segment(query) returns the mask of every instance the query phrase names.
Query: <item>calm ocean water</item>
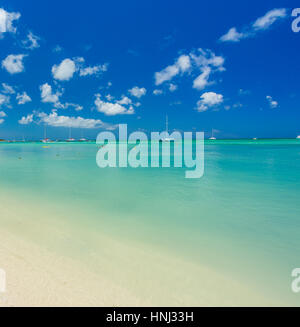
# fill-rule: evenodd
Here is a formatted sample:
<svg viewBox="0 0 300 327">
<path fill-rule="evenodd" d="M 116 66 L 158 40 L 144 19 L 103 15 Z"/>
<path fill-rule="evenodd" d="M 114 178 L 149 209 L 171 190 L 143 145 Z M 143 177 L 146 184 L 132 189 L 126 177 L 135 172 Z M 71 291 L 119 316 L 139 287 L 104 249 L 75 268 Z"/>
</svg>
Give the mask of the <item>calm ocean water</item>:
<svg viewBox="0 0 300 327">
<path fill-rule="evenodd" d="M 291 292 L 291 271 L 300 265 L 300 140 L 265 140 L 253 141 L 238 140 L 205 142 L 205 174 L 201 179 L 191 180 L 184 178 L 184 169 L 164 168 L 137 168 L 117 168 L 99 169 L 96 164 L 97 147 L 94 143 L 52 144 L 46 149 L 39 143 L 22 143 L 0 144 L 0 166 L 1 192 L 13 190 L 25 198 L 33 198 L 37 206 L 40 201 L 63 206 L 71 213 L 66 219 L 76 219 L 76 212 L 84 212 L 84 220 L 75 222 L 85 227 L 115 235 L 121 239 L 142 242 L 166 252 L 171 252 L 192 262 L 204 264 L 218 271 L 228 274 L 238 281 L 261 289 L 263 293 L 276 298 L 287 304 L 300 304 L 300 296 Z"/>
</svg>

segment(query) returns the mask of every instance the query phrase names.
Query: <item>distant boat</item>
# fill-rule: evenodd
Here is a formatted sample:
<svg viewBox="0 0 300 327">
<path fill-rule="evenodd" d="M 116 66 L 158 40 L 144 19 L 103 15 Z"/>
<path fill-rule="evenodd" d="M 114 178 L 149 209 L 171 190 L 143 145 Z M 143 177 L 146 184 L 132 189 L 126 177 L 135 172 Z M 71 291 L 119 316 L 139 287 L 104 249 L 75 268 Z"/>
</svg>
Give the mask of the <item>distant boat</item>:
<svg viewBox="0 0 300 327">
<path fill-rule="evenodd" d="M 300 135 L 296 137 L 296 139 L 300 139 Z"/>
<path fill-rule="evenodd" d="M 46 138 L 42 140 L 42 143 L 49 143 L 52 141 L 50 139 Z"/>
<path fill-rule="evenodd" d="M 73 142 L 76 141 L 73 137 L 72 139 L 71 132 L 71 126 L 69 129 L 69 138 L 65 141 L 69 142 Z"/>
<path fill-rule="evenodd" d="M 212 136 L 208 139 L 211 140 L 216 140 L 216 138 L 214 136 L 214 131 L 212 128 L 212 134 L 211 132 Z"/>
<path fill-rule="evenodd" d="M 253 138 L 253 140 L 257 140 L 257 138 Z"/>
<path fill-rule="evenodd" d="M 83 134 L 83 130 L 81 130 L 81 138 L 78 140 L 81 142 L 86 142 L 87 140 L 88 139 L 84 138 Z"/>
<path fill-rule="evenodd" d="M 47 134 L 46 125 L 44 125 L 44 139 L 41 140 L 43 144 L 44 143 L 50 143 L 51 141 L 48 137 L 47 139 Z"/>
<path fill-rule="evenodd" d="M 175 140 L 173 138 L 165 137 L 167 138 L 163 138 L 162 141 L 163 142 L 171 142 Z M 166 114 L 166 133 L 168 133 L 168 117 Z"/>
</svg>

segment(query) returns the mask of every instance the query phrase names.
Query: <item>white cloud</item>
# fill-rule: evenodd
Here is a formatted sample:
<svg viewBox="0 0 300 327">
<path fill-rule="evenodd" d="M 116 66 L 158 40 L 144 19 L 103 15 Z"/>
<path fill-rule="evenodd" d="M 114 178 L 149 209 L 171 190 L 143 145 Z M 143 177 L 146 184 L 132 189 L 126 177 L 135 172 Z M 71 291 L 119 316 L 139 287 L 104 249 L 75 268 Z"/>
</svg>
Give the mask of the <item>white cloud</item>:
<svg viewBox="0 0 300 327">
<path fill-rule="evenodd" d="M 0 112 L 0 118 L 6 117 L 7 116 L 5 112 L 1 111 Z"/>
<path fill-rule="evenodd" d="M 82 57 L 75 57 L 77 58 L 70 59 L 68 58 L 63 60 L 59 65 L 55 65 L 52 67 L 52 71 L 53 77 L 57 80 L 63 81 L 67 81 L 74 77 L 75 72 L 79 72 L 79 76 L 83 77 L 85 76 L 98 75 L 103 72 L 107 71 L 108 65 L 108 64 L 99 65 L 84 67 L 85 59 Z"/>
<path fill-rule="evenodd" d="M 225 42 L 239 42 L 241 39 L 246 38 L 248 34 L 246 33 L 242 33 L 238 32 L 236 28 L 235 27 L 231 27 L 228 32 L 220 38 L 220 41 Z"/>
<path fill-rule="evenodd" d="M 111 95 L 109 94 L 105 96 L 108 101 L 113 101 L 114 99 L 115 98 Z"/>
<path fill-rule="evenodd" d="M 24 116 L 17 122 L 22 125 L 27 125 L 33 122 L 33 114 L 29 114 L 26 116 Z"/>
<path fill-rule="evenodd" d="M 282 9 L 275 9 L 271 10 L 268 12 L 263 16 L 257 19 L 253 25 L 253 28 L 256 30 L 263 30 L 267 29 L 278 20 L 286 17 L 287 15 L 287 10 L 284 8 L 280 8 Z"/>
<path fill-rule="evenodd" d="M 176 65 L 177 65 L 181 72 L 185 72 L 189 70 L 191 66 L 190 57 L 186 55 L 181 55 L 178 59 L 176 63 Z"/>
<path fill-rule="evenodd" d="M 208 49 L 204 50 L 200 48 L 195 52 L 190 53 L 190 56 L 194 65 L 198 68 L 202 70 L 203 68 L 208 67 L 214 68 L 219 71 L 224 71 L 225 69 L 223 66 L 225 61 L 224 57 L 215 55 L 216 54 L 212 51 Z"/>
<path fill-rule="evenodd" d="M 40 86 L 41 94 L 41 98 L 42 102 L 47 103 L 55 103 L 59 102 L 59 98 L 61 95 L 61 93 L 60 92 L 52 93 L 52 87 L 47 83 L 44 84 Z"/>
<path fill-rule="evenodd" d="M 37 114 L 40 120 L 40 122 L 50 126 L 57 127 L 64 127 L 81 128 L 88 129 L 101 128 L 112 127 L 112 125 L 109 125 L 104 123 L 100 120 L 92 119 L 86 119 L 79 116 L 78 117 L 60 116 L 58 115 L 56 111 L 52 111 L 50 114 L 42 113 Z"/>
<path fill-rule="evenodd" d="M 13 87 L 5 83 L 2 83 L 3 92 L 2 90 L 2 92 L 6 94 L 15 94 L 15 91 Z"/>
<path fill-rule="evenodd" d="M 222 42 L 238 42 L 243 39 L 255 36 L 258 31 L 266 30 L 272 26 L 275 22 L 279 20 L 287 17 L 287 11 L 284 7 L 279 9 L 273 9 L 268 12 L 263 16 L 259 18 L 252 24 L 243 28 L 242 32 L 238 32 L 235 27 L 230 28 L 228 32 L 219 39 Z"/>
<path fill-rule="evenodd" d="M 2 68 L 5 68 L 10 74 L 14 74 L 23 72 L 24 71 L 23 58 L 27 55 L 21 54 L 19 55 L 8 55 L 2 62 Z"/>
<path fill-rule="evenodd" d="M 211 107 L 216 106 L 222 103 L 223 101 L 223 95 L 215 93 L 216 92 L 206 92 L 201 95 L 200 99 L 197 103 L 197 109 L 200 113 L 201 112 L 208 110 Z"/>
<path fill-rule="evenodd" d="M 108 71 L 107 70 L 107 64 L 102 64 L 104 65 L 88 66 L 90 67 L 81 68 L 79 74 L 80 76 L 84 76 L 97 75 L 102 72 Z"/>
<path fill-rule="evenodd" d="M 75 108 L 74 109 L 74 110 L 79 111 L 83 110 L 83 107 L 80 105 L 73 103 L 69 103 L 69 102 L 62 104 L 64 103 L 56 102 L 54 105 L 55 108 L 60 109 L 67 109 L 71 107 Z"/>
<path fill-rule="evenodd" d="M 140 98 L 146 94 L 146 89 L 144 88 L 140 88 L 136 86 L 129 90 L 129 93 L 133 96 L 138 97 L 136 98 Z"/>
<path fill-rule="evenodd" d="M 70 59 L 65 59 L 58 65 L 54 65 L 52 68 L 52 72 L 54 79 L 62 81 L 66 81 L 70 80 L 73 76 L 76 70 L 76 66 L 74 61 Z"/>
<path fill-rule="evenodd" d="M 225 61 L 224 57 L 215 55 L 211 50 L 204 50 L 200 48 L 198 50 L 192 52 L 187 55 L 182 55 L 177 59 L 173 65 L 167 67 L 160 72 L 155 73 L 155 84 L 159 85 L 174 78 L 177 75 L 187 73 L 191 74 L 194 70 L 202 72 L 193 82 L 193 87 L 200 90 L 213 83 L 208 81 L 212 73 L 225 71 L 224 65 L 223 67 Z M 171 87 L 170 91 L 174 90 L 174 87 Z M 156 93 L 157 91 L 153 94 L 159 94 L 161 93 Z"/>
<path fill-rule="evenodd" d="M 154 95 L 159 95 L 163 94 L 163 91 L 159 89 L 155 89 L 153 92 Z"/>
<path fill-rule="evenodd" d="M 6 105 L 9 104 L 10 100 L 10 97 L 6 95 L 2 94 L 0 94 L 0 108 L 2 105 Z"/>
<path fill-rule="evenodd" d="M 176 91 L 178 88 L 178 86 L 174 84 L 170 83 L 169 87 L 169 91 L 172 92 Z"/>
<path fill-rule="evenodd" d="M 119 103 L 121 105 L 127 105 L 132 104 L 132 100 L 129 98 L 125 96 L 124 96 L 121 98 L 122 99 L 116 102 Z"/>
<path fill-rule="evenodd" d="M 38 42 L 40 39 L 39 37 L 35 35 L 31 32 L 29 32 L 27 36 L 27 39 L 22 42 L 24 47 L 27 49 L 32 50 L 36 48 L 39 48 L 40 46 Z"/>
<path fill-rule="evenodd" d="M 100 94 L 96 94 L 96 99 L 94 103 L 95 103 L 97 111 L 106 114 L 104 115 L 112 116 L 120 114 L 133 114 L 134 112 L 134 110 L 132 106 L 129 106 L 129 108 L 127 108 L 123 105 L 122 105 L 117 101 L 113 103 L 111 102 L 106 102 L 102 100 L 101 99 Z"/>
<path fill-rule="evenodd" d="M 277 108 L 279 104 L 278 103 L 277 101 L 273 100 L 273 99 L 272 97 L 268 95 L 267 97 L 266 95 L 266 99 L 268 100 L 270 107 L 274 109 L 275 108 Z"/>
<path fill-rule="evenodd" d="M 17 101 L 18 99 L 18 104 L 20 105 L 24 104 L 28 102 L 31 102 L 32 100 L 28 95 L 26 92 L 21 93 L 23 94 L 18 93 L 16 97 Z"/>
<path fill-rule="evenodd" d="M 208 80 L 210 76 L 211 72 L 211 68 L 208 66 L 204 67 L 203 66 L 202 72 L 193 82 L 193 88 L 200 90 L 204 89 L 209 84 Z"/>
<path fill-rule="evenodd" d="M 221 56 L 217 56 L 210 50 L 204 50 L 200 48 L 197 53 L 192 53 L 190 54 L 192 61 L 197 68 L 202 72 L 193 82 L 193 88 L 199 90 L 203 89 L 214 82 L 210 82 L 209 79 L 212 73 L 217 72 L 221 72 L 225 70 L 224 66 L 225 59 Z"/>
<path fill-rule="evenodd" d="M 170 80 L 180 73 L 182 73 L 186 72 L 190 69 L 191 65 L 190 57 L 186 55 L 181 55 L 175 62 L 173 65 L 168 66 L 164 69 L 162 71 L 158 72 L 155 73 L 155 83 L 156 85 L 160 85 L 165 82 Z"/>
<path fill-rule="evenodd" d="M 13 21 L 19 19 L 21 15 L 20 13 L 12 12 L 10 13 L 1 8 L 0 9 L 0 37 L 2 33 L 4 33 L 9 32 L 14 33 L 16 32 L 16 28 L 13 25 Z"/>
</svg>

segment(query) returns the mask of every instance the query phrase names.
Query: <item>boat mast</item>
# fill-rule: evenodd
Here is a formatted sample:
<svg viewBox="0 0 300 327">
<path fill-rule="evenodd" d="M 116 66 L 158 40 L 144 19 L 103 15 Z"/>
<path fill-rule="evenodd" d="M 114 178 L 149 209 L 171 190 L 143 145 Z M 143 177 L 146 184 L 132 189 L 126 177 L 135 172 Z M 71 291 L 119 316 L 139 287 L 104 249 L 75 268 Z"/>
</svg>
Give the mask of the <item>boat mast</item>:
<svg viewBox="0 0 300 327">
<path fill-rule="evenodd" d="M 168 134 L 168 116 L 166 114 L 166 131 Z"/>
</svg>

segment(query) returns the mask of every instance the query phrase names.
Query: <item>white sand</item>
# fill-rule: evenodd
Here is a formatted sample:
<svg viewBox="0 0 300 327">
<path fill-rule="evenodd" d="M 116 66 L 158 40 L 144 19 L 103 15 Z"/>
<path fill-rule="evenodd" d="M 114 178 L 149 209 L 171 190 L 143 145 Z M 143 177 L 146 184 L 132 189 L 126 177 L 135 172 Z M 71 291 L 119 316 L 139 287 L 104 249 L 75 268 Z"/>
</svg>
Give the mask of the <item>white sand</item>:
<svg viewBox="0 0 300 327">
<path fill-rule="evenodd" d="M 10 196 L 0 198 L 0 267 L 6 271 L 7 285 L 7 292 L 0 295 L 0 306 L 231 306 L 275 305 L 270 301 L 266 300 L 256 291 L 206 267 L 203 267 L 168 254 L 142 244 L 130 244 L 99 233 L 85 230 L 79 231 L 73 230 L 70 221 L 50 207 L 46 207 L 23 203 Z M 41 217 L 47 211 L 47 216 Z"/>
</svg>

